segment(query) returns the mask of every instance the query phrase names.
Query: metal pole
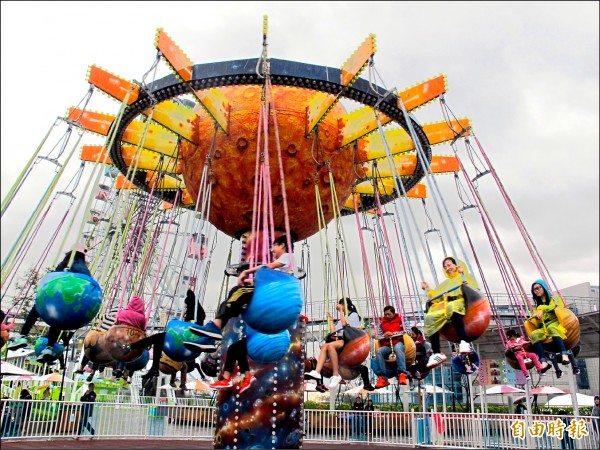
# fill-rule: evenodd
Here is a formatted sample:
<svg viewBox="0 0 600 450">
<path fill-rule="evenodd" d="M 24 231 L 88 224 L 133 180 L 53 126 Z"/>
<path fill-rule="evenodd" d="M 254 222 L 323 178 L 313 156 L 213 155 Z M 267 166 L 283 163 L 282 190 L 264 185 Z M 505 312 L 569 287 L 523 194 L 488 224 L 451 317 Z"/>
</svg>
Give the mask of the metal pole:
<svg viewBox="0 0 600 450">
<path fill-rule="evenodd" d="M 576 420 L 579 416 L 579 410 L 576 392 L 577 386 L 576 387 L 575 376 L 571 370 L 567 370 L 568 374 L 569 384 L 570 389 L 573 408 L 573 414 Z M 572 367 L 569 367 L 569 369 L 572 369 Z"/>
<path fill-rule="evenodd" d="M 526 413 L 526 417 L 525 430 L 528 430 L 531 422 L 532 413 L 533 413 L 532 409 L 532 405 L 530 395 L 530 390 L 529 383 L 525 382 L 525 389 L 526 393 L 525 393 L 527 409 Z M 527 448 L 531 448 L 530 439 L 530 434 L 526 432 L 525 434 L 526 444 Z"/>
<path fill-rule="evenodd" d="M 447 409 L 446 398 L 445 379 L 443 365 L 441 365 L 440 368 L 442 384 L 442 396 L 443 408 L 443 412 L 445 413 Z"/>
<path fill-rule="evenodd" d="M 526 382 L 525 385 L 525 389 L 526 393 L 525 394 L 526 400 L 527 414 L 531 414 L 532 412 L 532 407 L 530 395 L 530 388 L 529 383 Z"/>
<path fill-rule="evenodd" d="M 453 412 L 457 412 L 456 411 L 455 405 L 456 397 L 455 381 L 454 376 L 453 367 L 454 366 L 450 365 L 451 376 L 452 394 L 452 400 Z"/>
<path fill-rule="evenodd" d="M 62 395 L 64 382 L 67 369 L 67 360 L 69 348 L 69 346 L 70 338 L 69 341 L 67 341 L 65 350 L 61 356 L 61 358 L 64 354 L 65 366 L 63 370 L 60 389 L 59 394 L 59 401 L 62 400 Z"/>
<path fill-rule="evenodd" d="M 434 368 L 432 371 L 433 394 L 433 410 L 434 412 L 437 411 L 437 401 L 436 386 L 437 388 L 436 381 L 436 369 L 438 368 Z"/>
</svg>

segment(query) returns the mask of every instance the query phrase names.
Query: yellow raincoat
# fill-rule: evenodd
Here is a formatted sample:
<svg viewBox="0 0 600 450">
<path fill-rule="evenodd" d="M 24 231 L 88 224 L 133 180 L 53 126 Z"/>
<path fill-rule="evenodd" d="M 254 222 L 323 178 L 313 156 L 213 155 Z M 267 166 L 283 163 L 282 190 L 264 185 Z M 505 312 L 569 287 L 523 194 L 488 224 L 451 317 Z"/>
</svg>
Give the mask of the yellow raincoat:
<svg viewBox="0 0 600 450">
<path fill-rule="evenodd" d="M 466 282 L 475 289 L 479 289 L 477 283 L 472 275 L 467 271 L 466 266 L 463 262 L 455 258 L 457 264 L 463 268 L 464 272 L 462 275 L 457 271 L 450 275 L 443 271 L 447 279 L 441 283 L 434 289 L 429 289 L 428 294 L 429 299 L 434 298 L 445 292 L 448 293 L 434 300 L 430 308 L 425 316 L 425 324 L 424 329 L 426 336 L 430 336 L 440 331 L 448 322 L 454 313 L 465 316 L 465 304 L 462 292 L 460 288 L 463 282 L 463 274 Z M 452 302 L 445 297 L 456 298 Z"/>
<path fill-rule="evenodd" d="M 561 325 L 555 311 L 556 307 L 566 308 L 564 300 L 558 296 L 552 296 L 545 282 L 541 280 L 536 280 L 533 284 L 539 284 L 545 291 L 546 295 L 549 300 L 548 304 L 540 304 L 535 308 L 535 312 L 543 311 L 542 321 L 536 318 L 529 319 L 529 322 L 533 324 L 536 328 L 530 335 L 530 340 L 532 344 L 539 342 L 544 342 L 547 338 L 557 336 L 565 340 L 567 337 L 567 331 L 565 327 Z"/>
</svg>

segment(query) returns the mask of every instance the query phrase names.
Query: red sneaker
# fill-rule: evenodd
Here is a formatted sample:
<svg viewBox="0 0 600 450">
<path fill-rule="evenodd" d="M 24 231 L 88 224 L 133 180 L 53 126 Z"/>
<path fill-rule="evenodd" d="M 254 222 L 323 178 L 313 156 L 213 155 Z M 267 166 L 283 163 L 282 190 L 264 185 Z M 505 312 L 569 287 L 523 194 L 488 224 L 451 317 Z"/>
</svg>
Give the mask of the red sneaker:
<svg viewBox="0 0 600 450">
<path fill-rule="evenodd" d="M 406 374 L 402 373 L 401 373 L 398 378 L 398 384 L 401 385 L 407 385 L 408 383 L 407 377 Z"/>
<path fill-rule="evenodd" d="M 379 376 L 376 385 L 374 386 L 376 390 L 387 386 L 390 384 L 386 379 L 381 376 Z"/>
<path fill-rule="evenodd" d="M 251 374 L 250 374 L 245 377 L 240 386 L 240 392 L 239 390 L 240 395 L 242 393 L 249 388 L 251 384 L 255 379 L 255 377 Z"/>
<path fill-rule="evenodd" d="M 233 387 L 233 385 L 230 379 L 229 380 L 225 379 L 223 379 L 209 385 L 213 389 L 218 389 L 229 388 Z"/>
</svg>

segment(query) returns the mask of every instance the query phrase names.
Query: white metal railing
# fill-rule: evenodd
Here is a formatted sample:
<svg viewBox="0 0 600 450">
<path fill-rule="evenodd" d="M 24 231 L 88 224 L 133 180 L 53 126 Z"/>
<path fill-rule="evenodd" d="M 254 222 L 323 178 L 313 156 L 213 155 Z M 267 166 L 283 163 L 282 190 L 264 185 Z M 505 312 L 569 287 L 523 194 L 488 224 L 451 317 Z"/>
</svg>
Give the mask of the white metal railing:
<svg viewBox="0 0 600 450">
<path fill-rule="evenodd" d="M 359 441 L 369 444 L 408 446 L 497 449 L 558 448 L 596 449 L 600 447 L 598 430 L 589 417 L 499 414 L 394 412 L 380 411 L 368 412 L 316 410 L 306 409 L 304 413 L 304 441 L 337 442 Z M 96 402 L 90 417 L 86 419 L 80 402 L 68 402 L 13 400 L 3 400 L 2 411 L 1 440 L 49 439 L 81 436 L 89 438 L 91 428 L 99 438 L 190 439 L 213 439 L 215 408 L 211 406 L 185 405 L 110 403 Z M 582 434 L 570 443 L 559 439 L 557 430 L 562 427 L 561 418 L 573 432 Z M 569 433 L 563 429 L 563 434 L 569 439 Z"/>
<path fill-rule="evenodd" d="M 212 438 L 214 434 L 213 423 L 214 407 L 202 406 L 168 405 L 152 403 L 148 404 L 113 403 L 94 403 L 91 415 L 86 418 L 84 405 L 90 404 L 75 402 L 32 401 L 24 400 L 3 400 L 1 432 L 2 439 L 46 439 L 85 436 L 89 437 L 92 429 L 96 437 L 113 438 Z"/>
</svg>

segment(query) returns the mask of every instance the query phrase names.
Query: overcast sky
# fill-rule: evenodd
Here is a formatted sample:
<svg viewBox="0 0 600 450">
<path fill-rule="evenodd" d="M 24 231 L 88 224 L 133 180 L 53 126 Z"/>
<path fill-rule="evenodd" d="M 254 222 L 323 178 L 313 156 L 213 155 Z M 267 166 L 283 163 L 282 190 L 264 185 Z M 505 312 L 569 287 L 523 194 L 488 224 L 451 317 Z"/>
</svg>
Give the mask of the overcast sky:
<svg viewBox="0 0 600 450">
<path fill-rule="evenodd" d="M 470 117 L 478 137 L 559 287 L 588 282 L 598 285 L 598 260 L 599 46 L 599 3 L 595 2 L 1 2 L 2 121 L 1 190 L 3 199 L 55 119 L 81 100 L 87 92 L 86 72 L 92 63 L 127 79 L 141 80 L 157 56 L 154 44 L 157 27 L 162 27 L 195 63 L 258 57 L 261 51 L 263 14 L 269 16 L 269 56 L 338 68 L 371 32 L 377 36 L 376 68 L 385 85 L 400 90 L 442 73 L 448 77 L 446 101 L 458 117 Z M 10 207 L 14 218 L 2 221 L 2 246 L 3 258 L 20 230 L 18 225 L 40 198 L 34 195 Z M 97 92 L 89 108 L 114 115 L 119 105 Z M 415 112 L 421 123 L 442 120 L 439 105 L 432 105 Z M 518 243 L 517 231 L 502 226 L 508 243 Z M 524 280 L 529 283 L 538 276 L 523 262 Z M 524 247 L 513 254 L 514 259 L 526 261 L 529 257 Z M 169 74 L 164 62 L 159 65 L 159 77 Z"/>
</svg>

